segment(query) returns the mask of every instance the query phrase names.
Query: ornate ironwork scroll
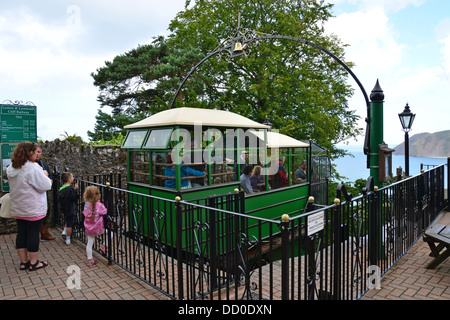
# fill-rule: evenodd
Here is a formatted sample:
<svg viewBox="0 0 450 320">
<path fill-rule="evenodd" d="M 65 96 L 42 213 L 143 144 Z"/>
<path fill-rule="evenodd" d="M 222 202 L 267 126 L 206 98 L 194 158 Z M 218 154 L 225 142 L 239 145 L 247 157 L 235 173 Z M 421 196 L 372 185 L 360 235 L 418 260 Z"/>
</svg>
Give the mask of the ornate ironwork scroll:
<svg viewBox="0 0 450 320">
<path fill-rule="evenodd" d="M 154 210 L 153 223 L 154 231 L 153 248 L 156 252 L 153 263 L 154 270 L 156 271 L 156 276 L 163 280 L 167 279 L 168 270 L 164 258 L 166 254 L 166 246 L 161 236 L 165 230 L 166 224 L 165 213 L 162 211 Z M 159 268 L 156 267 L 159 266 Z"/>
</svg>

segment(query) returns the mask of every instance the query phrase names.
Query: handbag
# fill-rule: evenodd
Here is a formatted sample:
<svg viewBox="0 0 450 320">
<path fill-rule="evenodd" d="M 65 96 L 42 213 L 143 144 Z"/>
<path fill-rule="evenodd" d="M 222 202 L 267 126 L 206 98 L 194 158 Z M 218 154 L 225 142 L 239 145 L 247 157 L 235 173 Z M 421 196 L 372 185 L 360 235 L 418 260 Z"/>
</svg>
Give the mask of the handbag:
<svg viewBox="0 0 450 320">
<path fill-rule="evenodd" d="M 0 216 L 1 218 L 10 219 L 15 218 L 11 215 L 10 206 L 10 193 L 6 193 L 3 197 L 0 198 Z"/>
</svg>

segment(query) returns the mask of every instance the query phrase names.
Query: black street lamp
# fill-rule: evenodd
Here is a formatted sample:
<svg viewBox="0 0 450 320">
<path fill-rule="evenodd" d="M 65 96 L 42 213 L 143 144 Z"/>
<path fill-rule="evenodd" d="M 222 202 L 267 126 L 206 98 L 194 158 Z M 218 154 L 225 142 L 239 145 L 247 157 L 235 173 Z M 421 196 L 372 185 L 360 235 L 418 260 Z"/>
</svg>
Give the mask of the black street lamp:
<svg viewBox="0 0 450 320">
<path fill-rule="evenodd" d="M 409 176 L 409 137 L 408 133 L 411 129 L 413 122 L 415 118 L 416 114 L 411 113 L 410 107 L 409 106 L 407 102 L 406 105 L 402 113 L 399 114 L 399 118 L 402 126 L 402 128 L 405 133 L 405 176 Z"/>
</svg>

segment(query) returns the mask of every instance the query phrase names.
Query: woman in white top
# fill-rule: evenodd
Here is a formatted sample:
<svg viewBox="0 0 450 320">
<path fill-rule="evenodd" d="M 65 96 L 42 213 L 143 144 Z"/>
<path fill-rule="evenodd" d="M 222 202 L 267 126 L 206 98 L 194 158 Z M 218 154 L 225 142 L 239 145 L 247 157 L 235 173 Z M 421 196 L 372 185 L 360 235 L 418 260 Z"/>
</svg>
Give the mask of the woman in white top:
<svg viewBox="0 0 450 320">
<path fill-rule="evenodd" d="M 37 145 L 33 142 L 21 142 L 15 149 L 12 158 L 12 163 L 6 170 L 8 181 L 10 188 L 10 198 L 11 214 L 15 217 L 18 227 L 18 231 L 16 241 L 16 246 L 20 260 L 20 270 L 28 270 L 33 271 L 48 266 L 47 262 L 38 260 L 38 254 L 42 219 L 46 216 L 47 210 L 47 196 L 46 191 L 51 190 L 51 181 L 47 176 L 39 165 L 35 162 Z"/>
</svg>

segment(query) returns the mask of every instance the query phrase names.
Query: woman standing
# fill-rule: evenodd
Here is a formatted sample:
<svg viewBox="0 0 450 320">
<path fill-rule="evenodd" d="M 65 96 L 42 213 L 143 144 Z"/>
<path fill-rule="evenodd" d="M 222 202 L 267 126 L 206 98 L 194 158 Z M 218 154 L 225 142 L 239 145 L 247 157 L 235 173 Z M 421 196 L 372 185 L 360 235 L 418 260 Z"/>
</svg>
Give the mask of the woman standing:
<svg viewBox="0 0 450 320">
<path fill-rule="evenodd" d="M 47 262 L 38 260 L 38 254 L 40 238 L 40 232 L 42 220 L 46 215 L 47 211 L 47 196 L 46 191 L 51 190 L 51 181 L 47 176 L 39 165 L 35 163 L 37 154 L 37 145 L 33 142 L 21 142 L 15 149 L 12 158 L 12 164 L 6 169 L 10 190 L 10 199 L 11 213 L 16 219 L 18 230 L 16 241 L 16 246 L 20 260 L 20 270 L 26 270 L 33 271 L 48 266 Z"/>
</svg>

